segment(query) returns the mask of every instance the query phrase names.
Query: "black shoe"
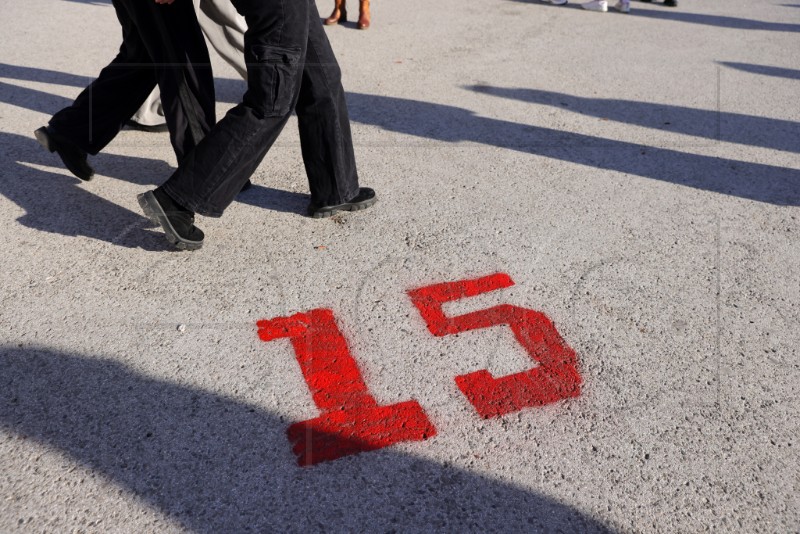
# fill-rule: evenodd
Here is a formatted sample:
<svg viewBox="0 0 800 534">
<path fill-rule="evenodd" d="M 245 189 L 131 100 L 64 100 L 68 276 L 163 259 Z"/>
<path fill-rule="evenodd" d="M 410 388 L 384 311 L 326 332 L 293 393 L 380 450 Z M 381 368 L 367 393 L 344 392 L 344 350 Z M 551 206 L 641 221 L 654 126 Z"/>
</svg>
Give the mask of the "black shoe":
<svg viewBox="0 0 800 534">
<path fill-rule="evenodd" d="M 668 7 L 677 7 L 678 3 L 678 1 L 676 0 L 664 0 L 664 5 Z"/>
<path fill-rule="evenodd" d="M 333 206 L 318 206 L 312 203 L 308 207 L 308 214 L 314 218 L 322 218 L 329 217 L 340 211 L 356 211 L 366 209 L 373 205 L 377 200 L 376 195 L 374 190 L 370 188 L 360 188 L 358 195 L 349 201 L 345 203 Z"/>
<path fill-rule="evenodd" d="M 94 171 L 87 161 L 87 153 L 64 137 L 55 132 L 52 128 L 46 126 L 36 130 L 34 133 L 36 139 L 42 146 L 50 152 L 57 152 L 67 169 L 80 179 L 86 181 L 90 180 L 94 174 Z"/>
<path fill-rule="evenodd" d="M 165 232 L 167 240 L 177 248 L 181 250 L 196 250 L 202 247 L 204 236 L 203 232 L 194 225 L 194 215 L 191 211 L 187 210 L 175 202 L 163 190 L 157 189 L 136 196 L 144 213 L 153 223 L 161 226 Z"/>
<path fill-rule="evenodd" d="M 154 125 L 147 125 L 139 123 L 133 120 L 128 120 L 125 124 L 126 127 L 130 129 L 135 130 L 153 133 L 157 133 L 168 132 L 168 127 L 166 123 L 162 124 Z"/>
</svg>

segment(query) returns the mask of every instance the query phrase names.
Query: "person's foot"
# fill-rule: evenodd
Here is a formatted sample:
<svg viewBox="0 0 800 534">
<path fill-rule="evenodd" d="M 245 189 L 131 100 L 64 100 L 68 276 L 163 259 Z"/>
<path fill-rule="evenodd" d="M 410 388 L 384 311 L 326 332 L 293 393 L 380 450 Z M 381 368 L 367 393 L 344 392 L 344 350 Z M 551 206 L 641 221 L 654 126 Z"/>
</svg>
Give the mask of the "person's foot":
<svg viewBox="0 0 800 534">
<path fill-rule="evenodd" d="M 568 0 L 542 0 L 544 1 L 551 4 L 556 5 L 563 5 L 568 3 Z"/>
<path fill-rule="evenodd" d="M 59 134 L 49 126 L 45 126 L 36 130 L 34 133 L 36 140 L 46 149 L 50 152 L 56 152 L 69 171 L 81 180 L 88 181 L 93 177 L 94 171 L 87 161 L 87 153 L 66 138 Z"/>
<path fill-rule="evenodd" d="M 145 215 L 155 224 L 161 226 L 165 233 L 167 241 L 180 250 L 196 250 L 202 247 L 204 236 L 203 231 L 194 225 L 194 213 L 181 206 L 162 190 L 158 189 L 141 194 L 136 197 Z"/>
<path fill-rule="evenodd" d="M 668 7 L 677 7 L 678 3 L 678 1 L 676 0 L 664 0 L 664 5 Z"/>
<path fill-rule="evenodd" d="M 582 8 L 587 10 L 601 12 L 607 12 L 608 8 L 608 4 L 607 0 L 593 0 L 593 1 L 581 4 Z"/>
<path fill-rule="evenodd" d="M 612 7 L 616 10 L 623 13 L 630 13 L 630 1 L 628 0 L 620 0 Z"/>
<path fill-rule="evenodd" d="M 374 190 L 370 188 L 360 188 L 359 192 L 354 198 L 347 202 L 342 204 L 331 206 L 318 206 L 312 203 L 308 207 L 308 214 L 314 218 L 322 218 L 329 217 L 340 211 L 356 211 L 369 208 L 377 202 L 377 198 Z"/>
<path fill-rule="evenodd" d="M 148 132 L 153 133 L 158 133 L 169 132 L 168 127 L 166 123 L 154 125 L 148 125 L 137 122 L 131 119 L 125 122 L 126 127 L 133 130 Z"/>
</svg>

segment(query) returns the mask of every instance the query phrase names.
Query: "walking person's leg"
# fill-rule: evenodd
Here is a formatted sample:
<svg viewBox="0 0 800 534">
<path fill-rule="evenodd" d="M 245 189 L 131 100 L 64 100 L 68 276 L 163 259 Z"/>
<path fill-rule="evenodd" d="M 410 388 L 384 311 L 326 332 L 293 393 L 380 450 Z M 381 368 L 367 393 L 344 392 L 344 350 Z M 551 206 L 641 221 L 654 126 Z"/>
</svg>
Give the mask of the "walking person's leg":
<svg viewBox="0 0 800 534">
<path fill-rule="evenodd" d="M 248 28 L 245 38 L 245 55 L 248 71 L 248 88 L 242 103 L 232 109 L 181 164 L 172 176 L 158 190 L 140 195 L 140 203 L 148 214 L 156 214 L 170 241 L 181 247 L 198 248 L 198 242 L 187 243 L 187 238 L 170 222 L 168 209 L 183 209 L 185 213 L 219 217 L 259 165 L 285 125 L 297 103 L 303 81 L 305 55 L 309 41 L 309 23 L 312 11 L 317 18 L 314 0 L 287 2 L 279 0 L 234 0 L 238 11 L 245 16 Z M 340 182 L 337 178 L 315 177 L 314 181 L 317 192 L 329 184 L 331 189 L 324 201 L 345 205 L 344 209 L 359 209 L 343 196 L 352 191 L 339 190 Z M 353 164 L 351 173 L 341 162 L 342 176 L 349 176 L 352 181 L 343 180 L 345 186 L 359 192 Z M 320 105 L 333 105 L 334 100 L 320 89 L 318 93 L 324 101 Z M 310 123 L 309 105 L 304 96 L 303 112 Z M 318 172 L 315 164 L 311 162 L 314 174 Z M 330 165 L 324 164 L 319 169 L 329 169 Z M 312 148 L 306 143 L 305 152 Z M 318 18 L 312 24 L 319 25 Z"/>
<path fill-rule="evenodd" d="M 302 73 L 301 61 L 305 51 L 308 28 L 308 1 L 286 2 L 279 0 L 236 0 L 237 9 L 246 17 L 248 28 L 245 38 L 245 57 L 248 73 L 248 89 L 243 98 L 243 102 L 231 109 L 202 142 L 186 159 L 161 188 L 179 204 L 194 212 L 209 216 L 219 217 L 260 163 L 289 119 L 297 99 Z"/>
<path fill-rule="evenodd" d="M 51 150 L 56 150 L 70 169 L 75 173 L 70 163 L 80 162 L 81 153 L 84 165 L 91 171 L 85 160 L 86 153 L 96 154 L 107 145 L 150 94 L 158 82 L 163 92 L 168 94 L 165 100 L 165 113 L 171 123 L 171 139 L 179 161 L 186 151 L 194 147 L 214 123 L 214 104 L 213 81 L 206 48 L 191 5 L 183 2 L 162 6 L 150 1 L 130 0 L 112 0 L 123 31 L 123 42 L 118 55 L 78 97 L 72 105 L 55 114 L 46 129 L 37 130 L 37 138 Z M 80 169 L 82 179 L 90 178 L 85 169 Z"/>
<path fill-rule="evenodd" d="M 95 155 L 107 145 L 119 131 L 123 123 L 156 86 L 155 70 L 144 65 L 150 64 L 150 58 L 137 27 L 129 13 L 119 1 L 115 0 L 113 4 L 123 32 L 123 41 L 117 56 L 75 100 L 73 104 L 57 112 L 49 121 L 49 125 L 36 131 L 37 140 L 51 152 L 57 152 L 68 169 L 80 179 L 87 180 L 95 173 L 86 160 L 87 153 Z"/>
<path fill-rule="evenodd" d="M 170 140 L 179 162 L 195 148 L 215 123 L 215 101 L 213 77 L 207 47 L 195 13 L 193 3 L 186 1 L 178 1 L 168 5 L 159 5 L 149 0 L 123 0 L 138 24 L 146 46 L 155 66 L 163 111 L 170 133 Z"/>
<path fill-rule="evenodd" d="M 159 132 L 168 131 L 165 118 L 159 89 L 156 87 L 147 98 L 144 103 L 134 114 L 126 124 L 126 125 L 135 129 L 151 132 Z"/>
<path fill-rule="evenodd" d="M 240 74 L 243 79 L 247 80 L 247 71 L 244 59 L 244 35 L 247 29 L 246 21 L 236 10 L 230 0 L 194 0 L 199 23 L 202 30 L 207 40 L 220 56 Z"/>
<path fill-rule="evenodd" d="M 248 180 L 276 139 L 288 120 L 296 101 L 302 72 L 301 64 L 307 38 L 307 3 L 276 0 L 234 0 L 238 11 L 246 18 L 248 29 L 245 35 L 245 58 L 248 74 L 248 89 L 241 103 L 229 111 L 196 148 L 180 162 L 179 167 L 163 185 L 155 190 L 139 195 L 138 200 L 145 214 L 164 229 L 168 241 L 180 249 L 193 250 L 202 247 L 203 235 L 193 224 L 195 213 L 219 217 Z"/>
<path fill-rule="evenodd" d="M 296 108 L 303 158 L 311 194 L 309 214 L 315 217 L 324 217 L 344 209 L 362 209 L 370 206 L 375 200 L 374 190 L 360 189 L 351 134 L 347 105 L 341 79 L 341 71 L 323 27 L 318 23 L 319 17 L 315 3 L 310 1 L 308 41 L 299 96 Z"/>
</svg>

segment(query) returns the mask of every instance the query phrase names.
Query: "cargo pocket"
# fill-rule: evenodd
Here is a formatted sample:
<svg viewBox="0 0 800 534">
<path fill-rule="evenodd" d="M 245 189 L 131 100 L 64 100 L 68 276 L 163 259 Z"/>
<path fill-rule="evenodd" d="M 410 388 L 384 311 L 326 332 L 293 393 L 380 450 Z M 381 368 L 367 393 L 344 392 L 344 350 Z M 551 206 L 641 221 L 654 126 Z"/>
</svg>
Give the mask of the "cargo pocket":
<svg viewBox="0 0 800 534">
<path fill-rule="evenodd" d="M 258 87 L 263 91 L 263 109 L 265 116 L 270 117 L 282 116 L 289 113 L 294 95 L 301 51 L 296 49 L 265 45 L 252 46 L 252 51 L 256 64 L 248 76 L 256 75 Z"/>
</svg>

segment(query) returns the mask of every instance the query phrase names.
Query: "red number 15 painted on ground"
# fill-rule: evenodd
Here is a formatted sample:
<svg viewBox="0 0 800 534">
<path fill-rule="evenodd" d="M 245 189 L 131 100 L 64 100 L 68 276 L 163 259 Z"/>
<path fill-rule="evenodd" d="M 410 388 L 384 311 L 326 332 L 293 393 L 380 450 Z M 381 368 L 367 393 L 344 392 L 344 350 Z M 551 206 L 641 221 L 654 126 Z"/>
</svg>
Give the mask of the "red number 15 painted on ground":
<svg viewBox="0 0 800 534">
<path fill-rule="evenodd" d="M 437 432 L 419 403 L 413 400 L 380 407 L 369 391 L 330 310 L 317 309 L 289 317 L 258 321 L 259 337 L 265 341 L 289 337 L 315 403 L 322 413 L 318 418 L 292 424 L 287 432 L 300 465 L 309 465 L 364 451 L 382 448 L 399 442 L 425 440 Z M 540 312 L 505 304 L 455 317 L 447 317 L 441 308 L 444 303 L 512 286 L 513 282 L 507 274 L 496 274 L 478 279 L 438 284 L 409 291 L 409 295 L 433 334 L 439 336 L 504 325 L 511 329 L 516 339 L 538 366 L 530 370 L 498 378 L 483 370 L 455 377 L 456 384 L 482 417 L 493 417 L 579 395 L 581 382 L 575 353 L 562 339 L 549 319 Z"/>
</svg>

